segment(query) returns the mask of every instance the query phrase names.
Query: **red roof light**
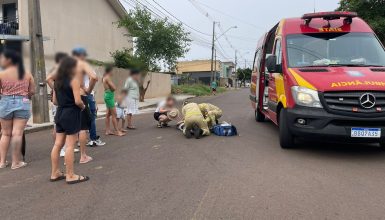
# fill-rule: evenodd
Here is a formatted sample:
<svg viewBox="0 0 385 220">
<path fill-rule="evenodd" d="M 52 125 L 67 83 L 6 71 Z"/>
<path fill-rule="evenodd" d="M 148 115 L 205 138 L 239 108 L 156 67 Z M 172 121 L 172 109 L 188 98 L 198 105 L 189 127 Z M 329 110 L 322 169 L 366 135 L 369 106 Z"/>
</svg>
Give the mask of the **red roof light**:
<svg viewBox="0 0 385 220">
<path fill-rule="evenodd" d="M 353 18 L 358 16 L 356 12 L 351 12 L 338 11 L 334 12 L 326 12 L 312 13 L 304 14 L 302 17 L 303 21 L 304 19 L 307 26 L 311 21 L 312 19 L 317 18 L 322 18 L 325 20 L 333 20 L 343 18 L 345 18 L 345 20 L 349 25 L 352 21 L 352 17 Z"/>
</svg>

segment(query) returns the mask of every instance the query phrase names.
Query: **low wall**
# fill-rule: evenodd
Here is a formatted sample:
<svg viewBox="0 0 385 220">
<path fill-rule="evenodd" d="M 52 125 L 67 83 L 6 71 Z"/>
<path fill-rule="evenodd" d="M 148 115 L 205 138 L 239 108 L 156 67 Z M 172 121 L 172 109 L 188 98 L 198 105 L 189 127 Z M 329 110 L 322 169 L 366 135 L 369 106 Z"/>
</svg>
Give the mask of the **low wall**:
<svg viewBox="0 0 385 220">
<path fill-rule="evenodd" d="M 145 83 L 146 86 L 147 80 L 151 80 L 150 85 L 146 93 L 145 98 L 150 98 L 163 97 L 169 95 L 171 92 L 171 77 L 169 74 L 157 73 L 150 73 L 146 76 Z M 116 68 L 115 67 L 112 79 L 117 87 L 117 91 L 120 91 L 124 85 L 125 82 L 129 75 L 129 71 L 124 69 Z M 100 79 L 95 88 L 96 94 L 96 103 L 100 104 L 104 103 L 104 99 L 103 95 L 104 93 L 104 89 L 101 80 L 102 76 L 104 72 L 104 67 L 94 67 L 95 70 Z"/>
</svg>

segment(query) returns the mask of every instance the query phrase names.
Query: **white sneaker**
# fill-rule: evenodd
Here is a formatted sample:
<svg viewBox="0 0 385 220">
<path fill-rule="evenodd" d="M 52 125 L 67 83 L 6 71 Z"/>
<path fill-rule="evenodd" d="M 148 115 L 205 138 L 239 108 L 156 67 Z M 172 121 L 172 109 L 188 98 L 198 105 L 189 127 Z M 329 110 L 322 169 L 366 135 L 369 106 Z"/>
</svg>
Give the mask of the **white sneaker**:
<svg viewBox="0 0 385 220">
<path fill-rule="evenodd" d="M 94 141 L 90 140 L 87 144 L 87 146 L 93 146 L 94 145 Z"/>
<path fill-rule="evenodd" d="M 104 146 L 106 143 L 100 140 L 100 138 L 98 139 L 94 141 L 93 140 L 93 144 L 95 144 L 97 146 Z"/>
<path fill-rule="evenodd" d="M 63 147 L 60 152 L 60 157 L 64 157 L 65 155 L 65 149 Z"/>
<path fill-rule="evenodd" d="M 62 148 L 60 152 L 60 157 L 64 157 L 65 155 L 65 148 Z M 74 149 L 74 153 L 76 153 L 80 152 L 80 150 L 76 148 Z"/>
</svg>

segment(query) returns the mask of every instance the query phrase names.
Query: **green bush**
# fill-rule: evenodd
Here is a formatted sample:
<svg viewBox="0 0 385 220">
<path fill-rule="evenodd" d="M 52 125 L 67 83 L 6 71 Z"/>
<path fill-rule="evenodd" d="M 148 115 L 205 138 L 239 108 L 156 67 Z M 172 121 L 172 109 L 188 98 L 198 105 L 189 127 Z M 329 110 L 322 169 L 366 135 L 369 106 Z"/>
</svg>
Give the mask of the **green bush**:
<svg viewBox="0 0 385 220">
<path fill-rule="evenodd" d="M 186 94 L 198 96 L 204 96 L 211 95 L 211 89 L 209 86 L 201 84 L 195 84 L 191 85 L 173 85 L 172 88 L 172 93 L 175 94 Z M 218 87 L 217 92 L 217 93 L 221 93 L 225 91 L 225 88 Z"/>
</svg>

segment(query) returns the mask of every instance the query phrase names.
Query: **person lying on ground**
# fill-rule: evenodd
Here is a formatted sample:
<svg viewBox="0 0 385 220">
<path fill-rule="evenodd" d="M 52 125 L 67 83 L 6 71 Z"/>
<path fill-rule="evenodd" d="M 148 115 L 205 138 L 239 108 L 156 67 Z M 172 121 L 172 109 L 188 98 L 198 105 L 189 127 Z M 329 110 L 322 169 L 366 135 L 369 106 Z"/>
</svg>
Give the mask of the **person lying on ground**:
<svg viewBox="0 0 385 220">
<path fill-rule="evenodd" d="M 110 135 L 123 136 L 126 134 L 120 130 L 118 126 L 117 117 L 117 113 L 115 105 L 115 93 L 116 87 L 112 80 L 113 68 L 111 67 L 106 67 L 106 69 L 102 79 L 102 81 L 104 89 L 104 99 L 106 106 L 107 110 L 107 114 L 105 119 L 105 123 L 106 135 Z M 111 131 L 111 130 L 110 125 L 112 120 L 113 128 L 114 126 L 114 131 Z"/>
<path fill-rule="evenodd" d="M 208 103 L 202 103 L 198 105 L 207 122 L 210 129 L 215 125 L 218 124 L 218 120 L 222 117 L 222 110 L 218 107 L 212 104 Z"/>
<path fill-rule="evenodd" d="M 204 117 L 197 103 L 188 103 L 186 101 L 182 109 L 182 113 L 184 116 L 184 128 L 183 132 L 186 137 L 187 138 L 191 138 L 193 134 L 195 138 L 198 139 L 202 137 L 202 136 L 206 136 L 210 135 L 210 131 L 208 127 L 207 122 Z"/>
<path fill-rule="evenodd" d="M 168 123 L 172 120 L 166 114 L 174 108 L 175 108 L 176 102 L 175 98 L 172 96 L 168 96 L 166 99 L 158 103 L 158 105 L 154 113 L 154 118 L 157 122 L 158 121 L 157 127 L 160 128 L 169 126 L 168 125 Z"/>
</svg>

